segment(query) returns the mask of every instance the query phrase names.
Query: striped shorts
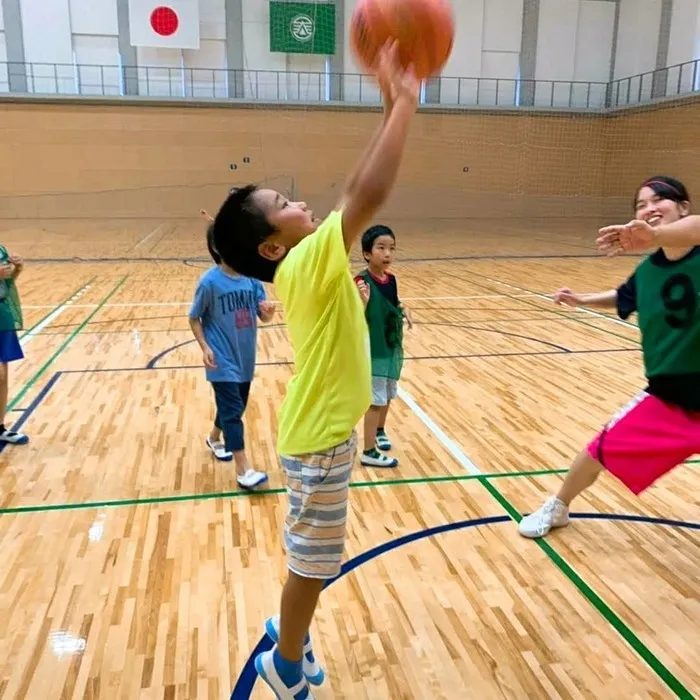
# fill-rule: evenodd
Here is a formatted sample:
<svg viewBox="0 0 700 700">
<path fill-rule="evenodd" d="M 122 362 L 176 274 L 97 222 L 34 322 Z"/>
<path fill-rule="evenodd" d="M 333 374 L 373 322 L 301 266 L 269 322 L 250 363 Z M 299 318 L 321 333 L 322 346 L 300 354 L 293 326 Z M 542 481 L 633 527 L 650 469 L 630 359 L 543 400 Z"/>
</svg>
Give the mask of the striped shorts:
<svg viewBox="0 0 700 700">
<path fill-rule="evenodd" d="M 289 569 L 300 576 L 317 579 L 332 579 L 340 573 L 345 547 L 349 484 L 357 448 L 357 437 L 354 432 L 349 440 L 327 451 L 296 456 L 281 456 L 281 462 L 286 472 L 289 506 L 284 533 Z"/>
</svg>

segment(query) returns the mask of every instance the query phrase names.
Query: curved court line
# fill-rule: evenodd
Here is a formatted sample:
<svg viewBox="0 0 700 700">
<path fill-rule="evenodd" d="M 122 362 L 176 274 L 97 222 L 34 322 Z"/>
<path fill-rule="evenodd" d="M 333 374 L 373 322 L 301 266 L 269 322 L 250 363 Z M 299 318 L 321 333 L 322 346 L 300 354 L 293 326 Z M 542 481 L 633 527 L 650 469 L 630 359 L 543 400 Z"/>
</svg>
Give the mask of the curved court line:
<svg viewBox="0 0 700 700">
<path fill-rule="evenodd" d="M 582 355 L 620 353 L 641 352 L 641 348 L 608 348 L 610 349 L 572 350 L 565 352 L 555 350 L 491 353 L 479 353 L 444 355 L 405 356 L 403 361 L 451 360 L 458 359 L 481 359 L 498 358 L 551 356 L 570 357 Z M 152 359 L 145 368 L 103 368 L 85 371 L 94 372 L 112 372 L 135 371 L 150 369 L 154 370 L 181 369 L 201 369 L 202 365 L 181 365 L 158 367 L 154 363 L 151 367 L 151 362 L 156 363 L 171 351 L 196 340 L 192 339 L 167 349 Z M 293 365 L 293 361 L 262 361 L 256 363 L 256 367 L 277 366 L 286 366 Z M 63 370 L 67 374 L 81 372 L 84 370 Z"/>
<path fill-rule="evenodd" d="M 152 358 L 146 365 L 145 369 L 155 369 L 158 362 L 170 353 L 188 344 L 196 342 L 196 339 L 192 338 L 174 345 L 166 349 Z M 285 327 L 286 324 L 265 324 L 267 325 L 258 326 L 258 331 L 275 328 Z M 256 363 L 260 365 L 264 363 Z"/>
<path fill-rule="evenodd" d="M 495 329 L 479 328 L 473 327 L 466 324 L 456 324 L 445 322 L 414 322 L 414 325 L 433 326 L 443 326 L 475 331 L 480 331 L 488 333 L 497 333 L 504 336 L 522 339 L 537 343 L 556 349 L 559 353 L 570 354 L 574 351 L 562 346 L 532 337 L 507 332 Z M 167 348 L 156 355 L 146 364 L 146 369 L 155 369 L 157 364 L 165 357 L 172 352 L 191 343 L 197 342 L 192 338 Z M 404 358 L 407 359 L 458 359 L 465 356 L 457 355 L 448 358 L 434 357 L 424 357 Z M 286 324 L 267 324 L 269 325 L 259 326 L 259 330 L 274 328 L 286 327 Z M 485 355 L 485 357 L 494 356 L 493 352 Z M 517 353 L 505 353 L 511 355 L 513 355 Z M 256 363 L 259 364 L 271 364 L 269 363 Z M 468 357 L 480 357 L 480 355 Z"/>
<path fill-rule="evenodd" d="M 324 589 L 357 568 L 386 553 L 413 542 L 447 532 L 478 526 L 513 522 L 511 516 L 503 515 L 461 521 L 417 531 L 379 545 L 363 553 L 343 564 L 340 575 L 326 582 Z M 273 642 L 266 633 L 261 638 L 246 661 L 232 692 L 231 700 L 249 700 L 258 676 L 253 661 L 257 655 L 272 648 Z M 700 531 L 700 523 L 696 523 L 645 516 L 618 514 L 573 513 L 569 517 L 576 519 L 588 519 L 633 522 L 691 529 Z"/>
<path fill-rule="evenodd" d="M 153 357 L 146 365 L 145 369 L 154 369 L 159 361 L 172 352 L 180 348 L 192 343 L 196 342 L 196 339 L 192 338 L 167 348 Z"/>
<path fill-rule="evenodd" d="M 452 323 L 446 322 L 414 322 L 414 325 L 435 326 L 443 326 L 447 327 L 460 328 L 465 330 L 480 331 L 488 333 L 496 333 L 504 336 L 522 339 L 537 343 L 554 348 L 562 352 L 567 353 L 573 352 L 571 350 L 563 346 L 536 338 L 519 334 L 511 333 L 496 329 L 492 329 L 473 327 L 467 324 Z"/>
</svg>

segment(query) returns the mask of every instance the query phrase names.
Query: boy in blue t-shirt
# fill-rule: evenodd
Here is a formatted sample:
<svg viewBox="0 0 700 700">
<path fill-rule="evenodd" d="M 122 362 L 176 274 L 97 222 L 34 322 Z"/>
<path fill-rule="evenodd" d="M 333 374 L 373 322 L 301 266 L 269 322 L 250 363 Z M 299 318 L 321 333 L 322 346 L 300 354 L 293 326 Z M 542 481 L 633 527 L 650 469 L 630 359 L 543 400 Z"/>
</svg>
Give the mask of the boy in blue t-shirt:
<svg viewBox="0 0 700 700">
<path fill-rule="evenodd" d="M 243 417 L 255 368 L 257 332 L 257 317 L 267 323 L 274 316 L 275 304 L 266 301 L 265 290 L 260 281 L 239 275 L 222 261 L 212 244 L 211 236 L 208 232 L 207 240 L 209 251 L 217 266 L 209 270 L 200 278 L 189 314 L 190 327 L 202 350 L 207 379 L 213 386 L 217 410 L 214 427 L 206 442 L 217 458 L 226 461 L 235 460 L 238 485 L 246 489 L 253 489 L 267 480 L 267 474 L 252 469 L 245 452 Z M 220 443 L 223 431 L 224 443 Z"/>
</svg>

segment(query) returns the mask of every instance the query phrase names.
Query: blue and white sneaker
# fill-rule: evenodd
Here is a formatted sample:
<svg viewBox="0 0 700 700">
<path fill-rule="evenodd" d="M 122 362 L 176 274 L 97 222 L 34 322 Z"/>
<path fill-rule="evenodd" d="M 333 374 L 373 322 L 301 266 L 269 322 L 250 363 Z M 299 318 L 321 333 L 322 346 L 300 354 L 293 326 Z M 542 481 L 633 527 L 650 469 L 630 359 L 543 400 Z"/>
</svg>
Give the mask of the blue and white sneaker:
<svg viewBox="0 0 700 700">
<path fill-rule="evenodd" d="M 254 663 L 257 673 L 273 692 L 278 700 L 315 700 L 314 696 L 311 692 L 308 682 L 305 677 L 301 673 L 298 681 L 292 685 L 288 685 L 282 678 L 275 662 L 275 655 L 278 654 L 276 644 L 271 651 L 260 653 L 255 659 Z"/>
<path fill-rule="evenodd" d="M 389 438 L 384 430 L 378 430 L 376 436 L 375 442 L 377 449 L 384 451 L 388 451 L 392 449 L 392 444 Z"/>
<path fill-rule="evenodd" d="M 257 471 L 251 468 L 250 468 L 242 475 L 237 475 L 237 484 L 243 489 L 248 490 L 253 490 L 264 483 L 268 481 L 268 476 L 266 473 Z"/>
<path fill-rule="evenodd" d="M 0 434 L 0 442 L 8 444 L 19 445 L 23 445 L 29 443 L 29 438 L 24 434 L 5 429 Z"/>
<path fill-rule="evenodd" d="M 325 673 L 316 660 L 313 651 L 312 643 L 309 635 L 307 634 L 303 650 L 303 673 L 309 683 L 316 686 L 320 686 L 325 681 Z M 280 620 L 279 615 L 268 619 L 265 624 L 265 630 L 269 637 L 277 644 L 279 640 L 279 628 Z"/>
<path fill-rule="evenodd" d="M 208 435 L 205 442 L 218 461 L 232 461 L 233 457 L 233 453 L 226 450 L 225 445 L 223 441 L 212 441 Z"/>
</svg>

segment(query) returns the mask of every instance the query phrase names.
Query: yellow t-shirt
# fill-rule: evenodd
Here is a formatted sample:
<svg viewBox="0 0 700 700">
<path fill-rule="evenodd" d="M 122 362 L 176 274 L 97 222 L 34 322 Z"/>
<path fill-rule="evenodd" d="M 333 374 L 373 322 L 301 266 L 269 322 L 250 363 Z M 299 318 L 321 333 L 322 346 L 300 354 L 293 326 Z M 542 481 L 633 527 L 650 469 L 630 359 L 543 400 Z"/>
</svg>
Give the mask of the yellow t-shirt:
<svg viewBox="0 0 700 700">
<path fill-rule="evenodd" d="M 315 233 L 304 239 L 289 252 L 276 271 L 274 282 L 277 294 L 282 302 L 295 357 L 295 371 L 279 414 L 278 453 L 291 456 L 325 451 L 349 439 L 357 423 L 371 403 L 371 368 L 368 331 L 363 305 L 350 272 L 343 237 L 341 212 L 335 210 L 324 220 Z"/>
</svg>

